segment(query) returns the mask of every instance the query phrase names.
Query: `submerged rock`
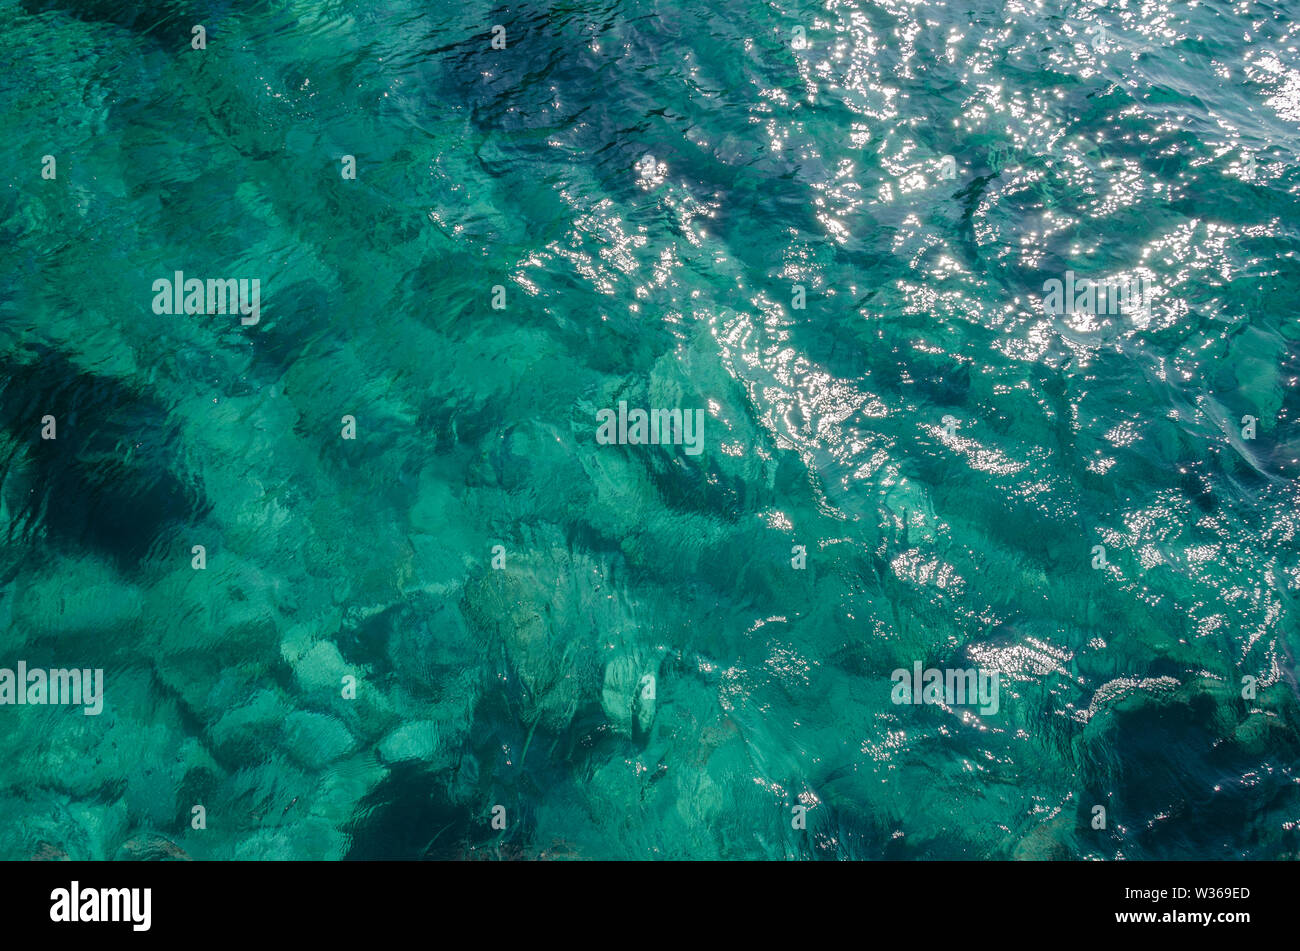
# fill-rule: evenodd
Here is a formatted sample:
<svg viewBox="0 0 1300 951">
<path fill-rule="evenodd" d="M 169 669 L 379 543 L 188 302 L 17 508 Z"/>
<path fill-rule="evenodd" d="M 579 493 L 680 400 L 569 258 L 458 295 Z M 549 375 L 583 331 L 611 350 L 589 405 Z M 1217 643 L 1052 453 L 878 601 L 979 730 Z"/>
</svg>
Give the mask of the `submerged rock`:
<svg viewBox="0 0 1300 951">
<path fill-rule="evenodd" d="M 70 861 L 70 858 L 66 852 L 59 848 L 47 842 L 41 841 L 37 846 L 35 851 L 30 857 L 30 861 Z"/>
<path fill-rule="evenodd" d="M 433 756 L 437 750 L 439 734 L 437 723 L 430 721 L 421 721 L 404 724 L 385 737 L 379 746 L 379 754 L 384 762 L 389 763 L 420 759 L 427 759 Z"/>
<path fill-rule="evenodd" d="M 653 722 L 656 702 L 656 664 L 648 664 L 640 661 L 633 655 L 620 655 L 609 661 L 605 667 L 602 694 L 602 706 L 617 733 L 630 736 L 646 734 Z"/>
<path fill-rule="evenodd" d="M 634 628 L 622 602 L 608 588 L 607 569 L 588 557 L 554 545 L 511 558 L 504 570 L 485 569 L 467 582 L 461 607 L 470 626 L 486 644 L 490 655 L 499 656 L 500 650 L 519 681 L 522 719 L 554 733 L 564 729 L 582 704 L 594 701 L 600 670 L 595 641 L 598 631 Z"/>
<path fill-rule="evenodd" d="M 182 848 L 160 834 L 145 832 L 127 840 L 118 851 L 116 860 L 145 861 L 192 861 L 191 857 Z"/>
</svg>

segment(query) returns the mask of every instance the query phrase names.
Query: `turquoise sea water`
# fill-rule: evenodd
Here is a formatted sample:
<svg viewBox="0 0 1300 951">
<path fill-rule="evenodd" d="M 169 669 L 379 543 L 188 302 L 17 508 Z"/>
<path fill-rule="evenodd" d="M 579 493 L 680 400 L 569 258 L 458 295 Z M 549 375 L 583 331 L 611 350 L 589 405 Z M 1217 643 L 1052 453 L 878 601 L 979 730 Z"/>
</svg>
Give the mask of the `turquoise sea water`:
<svg viewBox="0 0 1300 951">
<path fill-rule="evenodd" d="M 0 290 L 0 667 L 103 669 L 103 712 L 62 705 L 0 705 L 0 857 L 391 858 L 1281 858 L 1300 854 L 1300 718 L 1296 690 L 1300 372 L 1300 39 L 1293 2 L 794 2 L 125 4 L 0 2 L 3 263 Z M 155 313 L 155 281 L 185 277 L 259 280 L 258 323 L 227 313 Z M 598 411 L 628 408 L 703 410 L 702 447 L 598 442 Z M 917 666 L 998 675 L 998 704 L 898 703 L 893 672 Z M 1140 288 L 1129 308 L 1045 306 L 1049 282 L 1076 279 Z"/>
</svg>

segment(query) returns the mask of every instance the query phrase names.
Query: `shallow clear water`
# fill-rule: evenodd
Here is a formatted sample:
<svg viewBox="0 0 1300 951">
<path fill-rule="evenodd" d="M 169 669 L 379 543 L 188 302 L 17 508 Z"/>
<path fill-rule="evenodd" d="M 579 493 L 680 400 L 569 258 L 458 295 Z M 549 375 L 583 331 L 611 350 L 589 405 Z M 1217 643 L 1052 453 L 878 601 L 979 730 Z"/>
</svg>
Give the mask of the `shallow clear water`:
<svg viewBox="0 0 1300 951">
<path fill-rule="evenodd" d="M 3 1 L 0 12 L 4 262 L 0 290 L 0 667 L 103 669 L 102 713 L 56 704 L 0 706 L 0 857 L 393 858 L 1280 858 L 1299 852 L 1297 650 L 1300 298 L 1300 55 L 1294 3 L 766 3 L 356 4 L 292 2 L 205 7 Z M 601 442 L 597 413 L 627 408 L 703 411 L 699 447 Z M 157 313 L 155 281 L 258 279 L 257 323 L 226 313 Z M 996 703 L 899 703 L 895 670 L 996 673 Z M 1070 279 L 1135 289 L 1128 308 L 1047 298 Z"/>
</svg>

